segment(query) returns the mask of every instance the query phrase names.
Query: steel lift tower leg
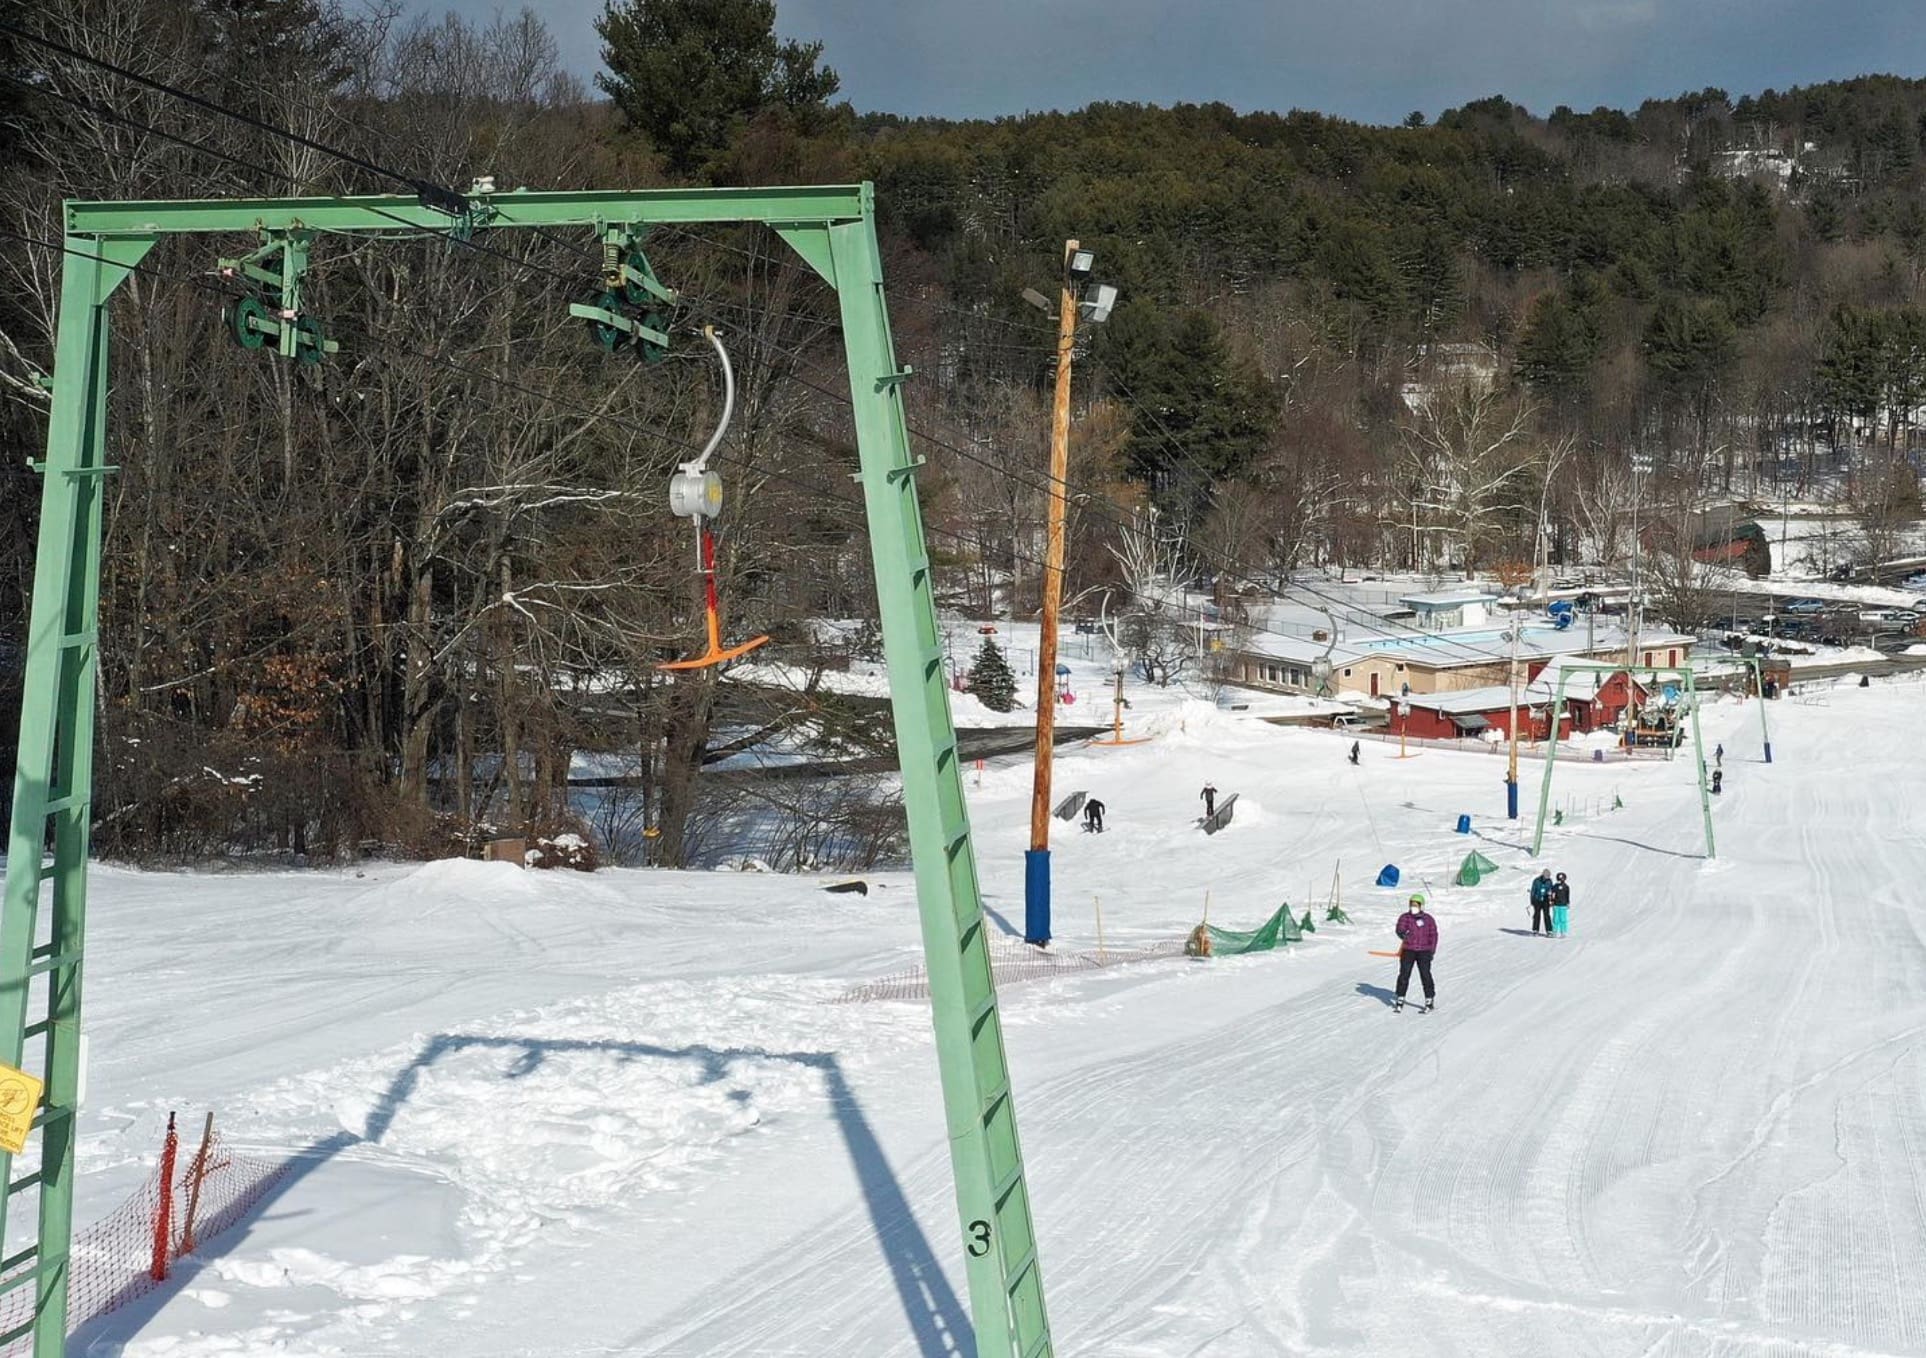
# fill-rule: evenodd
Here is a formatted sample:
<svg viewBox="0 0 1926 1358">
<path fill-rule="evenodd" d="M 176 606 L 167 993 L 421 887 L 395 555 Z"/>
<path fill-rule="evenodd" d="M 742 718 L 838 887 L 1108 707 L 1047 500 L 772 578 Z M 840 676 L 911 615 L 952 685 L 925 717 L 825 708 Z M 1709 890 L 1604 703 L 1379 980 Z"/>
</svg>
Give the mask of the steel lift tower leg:
<svg viewBox="0 0 1926 1358">
<path fill-rule="evenodd" d="M 0 1062 L 36 1074 L 45 1084 L 42 1106 L 34 1118 L 39 1162 L 29 1173 L 13 1174 L 15 1157 L 0 1153 L 0 1232 L 16 1195 L 38 1192 L 38 1228 L 24 1246 L 0 1261 L 0 1300 L 31 1286 L 32 1313 L 0 1334 L 0 1345 L 32 1333 L 34 1358 L 61 1358 L 65 1344 L 75 1127 L 78 1096 L 82 969 L 92 786 L 99 572 L 106 465 L 108 322 L 106 299 L 152 246 L 151 240 L 68 238 L 69 255 L 60 298 L 52 405 L 44 480 L 0 939 Z M 51 840 L 51 863 L 42 861 Z"/>
<path fill-rule="evenodd" d="M 908 373 L 895 366 L 873 218 L 866 212 L 861 220 L 829 227 L 830 262 L 839 296 L 860 451 L 861 471 L 904 785 L 955 1184 L 964 1234 L 969 1292 L 979 1354 L 1025 1358 L 1052 1353 L 1035 1241 L 951 713 L 928 557 L 900 389 Z"/>
<path fill-rule="evenodd" d="M 977 1351 L 984 1358 L 1040 1358 L 1052 1349 L 941 652 L 930 570 L 900 389 L 883 290 L 871 185 L 744 189 L 528 192 L 461 200 L 470 231 L 708 222 L 759 222 L 772 228 L 839 291 L 866 507 L 932 997 L 932 1011 Z M 446 206 L 398 196 L 69 204 L 50 425 L 0 940 L 0 1061 L 43 1078 L 38 1162 L 0 1190 L 0 1240 L 5 1240 L 6 1206 L 17 1193 L 39 1192 L 37 1235 L 0 1263 L 0 1316 L 21 1289 L 33 1288 L 32 1313 L 0 1330 L 0 1344 L 32 1334 L 34 1358 L 59 1358 L 65 1345 L 92 762 L 107 406 L 107 299 L 162 235 L 313 232 L 392 234 L 396 224 L 446 232 Z M 13 1173 L 15 1157 L 0 1152 L 0 1176 Z"/>
</svg>

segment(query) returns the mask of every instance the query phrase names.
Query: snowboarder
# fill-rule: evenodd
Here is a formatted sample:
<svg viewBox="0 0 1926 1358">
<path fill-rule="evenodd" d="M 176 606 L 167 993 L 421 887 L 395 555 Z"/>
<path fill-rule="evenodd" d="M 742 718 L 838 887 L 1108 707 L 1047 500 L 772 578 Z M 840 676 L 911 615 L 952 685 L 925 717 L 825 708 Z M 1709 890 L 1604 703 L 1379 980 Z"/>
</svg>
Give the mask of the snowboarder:
<svg viewBox="0 0 1926 1358">
<path fill-rule="evenodd" d="M 1394 1011 L 1402 1011 L 1413 966 L 1417 968 L 1425 998 L 1424 1012 L 1432 1011 L 1435 1000 L 1435 989 L 1431 972 L 1431 962 L 1438 943 L 1437 921 L 1425 911 L 1425 899 L 1422 893 L 1415 893 L 1410 897 L 1408 913 L 1399 918 L 1395 930 L 1401 941 L 1399 972 L 1395 991 Z"/>
<path fill-rule="evenodd" d="M 1359 765 L 1360 755 L 1360 745 L 1358 741 L 1354 740 L 1349 752 L 1349 762 L 1354 766 Z"/>
<path fill-rule="evenodd" d="M 1554 936 L 1561 937 L 1567 936 L 1569 912 L 1571 897 L 1570 887 L 1565 873 L 1559 872 L 1551 892 L 1551 931 Z"/>
<path fill-rule="evenodd" d="M 1103 833 L 1104 804 L 1096 798 L 1089 798 L 1084 805 L 1084 827 L 1087 832 Z"/>
<path fill-rule="evenodd" d="M 1554 885 L 1550 869 L 1544 869 L 1532 882 L 1530 887 L 1531 931 L 1534 936 L 1538 935 L 1542 927 L 1545 936 L 1552 936 L 1553 930 L 1552 916 Z"/>
<path fill-rule="evenodd" d="M 1715 768 L 1722 769 L 1723 749 L 1722 742 L 1715 747 Z"/>
<path fill-rule="evenodd" d="M 1199 794 L 1205 804 L 1207 821 L 1214 813 L 1216 790 L 1213 784 L 1207 782 Z"/>
<path fill-rule="evenodd" d="M 1722 770 L 1715 768 L 1711 776 L 1711 792 L 1716 795 L 1722 793 Z"/>
</svg>

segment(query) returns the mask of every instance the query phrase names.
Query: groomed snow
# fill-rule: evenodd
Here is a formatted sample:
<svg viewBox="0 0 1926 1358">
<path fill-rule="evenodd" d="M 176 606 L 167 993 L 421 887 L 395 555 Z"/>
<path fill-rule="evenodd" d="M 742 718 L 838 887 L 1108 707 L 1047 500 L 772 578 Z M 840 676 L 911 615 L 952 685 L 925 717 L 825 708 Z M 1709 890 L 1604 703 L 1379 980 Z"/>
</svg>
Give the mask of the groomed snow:
<svg viewBox="0 0 1926 1358">
<path fill-rule="evenodd" d="M 1058 1353 L 1098 1355 L 1630 1355 L 1781 1358 L 1926 1352 L 1926 905 L 1926 779 L 1916 739 L 1920 685 L 1834 688 L 1824 702 L 1770 704 L 1776 764 L 1761 763 L 1757 703 L 1711 707 L 1704 736 L 1726 747 L 1717 861 L 1706 862 L 1688 763 L 1559 764 L 1548 858 L 1576 883 L 1570 940 L 1527 935 L 1521 831 L 1502 820 L 1502 756 L 1370 744 L 1353 770 L 1346 736 L 1280 728 L 1195 703 L 1143 714 L 1151 744 L 1061 753 L 1057 789 L 1092 791 L 1109 805 L 1106 835 L 1055 827 L 1059 947 L 1094 947 L 1096 897 L 1111 946 L 1178 937 L 1200 918 L 1249 928 L 1284 899 L 1321 908 L 1337 869 L 1352 926 L 1327 925 L 1287 954 L 1118 968 L 1004 990 L 1006 1029 Z M 80 1149 L 82 1220 L 110 1210 L 152 1161 L 168 1109 L 214 1109 L 238 1146 L 297 1158 L 286 1188 L 155 1297 L 88 1329 L 75 1352 L 137 1358 L 614 1355 L 932 1355 L 972 1351 L 931 1039 L 920 1004 L 830 1004 L 851 982 L 910 966 L 920 954 L 907 876 L 872 877 L 869 896 L 823 895 L 816 880 L 757 874 L 552 873 L 452 862 L 276 876 L 94 872 L 89 967 L 90 1090 Z M 1014 760 L 967 779 L 993 928 L 1019 920 L 1030 772 Z M 1442 928 L 1437 1014 L 1388 1011 L 1390 922 L 1404 896 L 1367 885 L 1386 860 L 1428 893 Z M 1208 840 L 1194 826 L 1203 780 L 1240 795 L 1232 827 Z M 1450 884 L 1473 846 L 1504 868 L 1475 890 Z"/>
</svg>

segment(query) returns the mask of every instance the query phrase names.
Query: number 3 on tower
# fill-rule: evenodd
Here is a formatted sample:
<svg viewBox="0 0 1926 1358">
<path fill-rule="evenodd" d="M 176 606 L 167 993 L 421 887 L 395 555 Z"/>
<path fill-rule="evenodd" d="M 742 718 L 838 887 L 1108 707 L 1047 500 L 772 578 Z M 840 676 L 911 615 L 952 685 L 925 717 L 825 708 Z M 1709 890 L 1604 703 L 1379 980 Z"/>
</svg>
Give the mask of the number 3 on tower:
<svg viewBox="0 0 1926 1358">
<path fill-rule="evenodd" d="M 991 1227 L 988 1221 L 980 1219 L 970 1222 L 968 1229 L 969 1234 L 968 1253 L 973 1257 L 981 1257 L 989 1251 L 991 1239 Z"/>
</svg>

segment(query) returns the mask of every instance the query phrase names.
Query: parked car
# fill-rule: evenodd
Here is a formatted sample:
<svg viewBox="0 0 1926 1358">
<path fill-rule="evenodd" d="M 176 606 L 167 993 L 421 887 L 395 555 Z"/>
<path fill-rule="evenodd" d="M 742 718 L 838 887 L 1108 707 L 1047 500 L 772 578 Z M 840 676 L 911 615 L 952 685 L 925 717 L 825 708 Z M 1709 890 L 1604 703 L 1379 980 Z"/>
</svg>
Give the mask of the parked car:
<svg viewBox="0 0 1926 1358">
<path fill-rule="evenodd" d="M 1825 601 L 1814 599 L 1799 599 L 1785 605 L 1782 611 L 1792 614 L 1819 614 L 1827 611 L 1829 606 Z"/>
</svg>

